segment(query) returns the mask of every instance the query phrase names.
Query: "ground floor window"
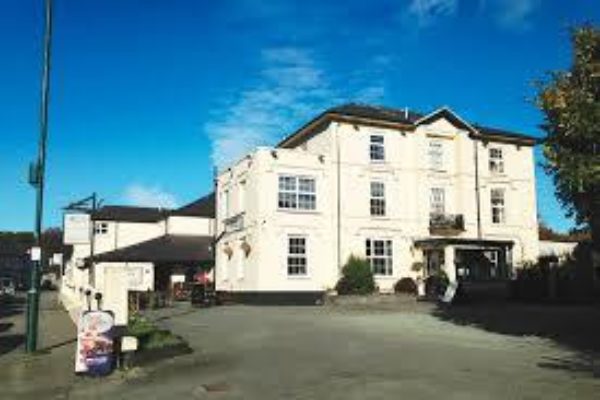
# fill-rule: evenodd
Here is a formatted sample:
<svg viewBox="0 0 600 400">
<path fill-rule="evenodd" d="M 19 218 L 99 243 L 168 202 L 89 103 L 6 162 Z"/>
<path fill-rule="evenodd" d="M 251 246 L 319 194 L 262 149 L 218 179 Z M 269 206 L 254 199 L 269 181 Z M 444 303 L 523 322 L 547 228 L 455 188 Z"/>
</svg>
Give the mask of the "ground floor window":
<svg viewBox="0 0 600 400">
<path fill-rule="evenodd" d="M 374 275 L 384 275 L 388 276 L 393 274 L 393 265 L 392 240 L 366 239 L 366 256 L 370 263 Z"/>
<path fill-rule="evenodd" d="M 307 275 L 306 237 L 295 236 L 288 237 L 287 264 L 287 271 L 288 275 L 292 276 Z"/>
</svg>

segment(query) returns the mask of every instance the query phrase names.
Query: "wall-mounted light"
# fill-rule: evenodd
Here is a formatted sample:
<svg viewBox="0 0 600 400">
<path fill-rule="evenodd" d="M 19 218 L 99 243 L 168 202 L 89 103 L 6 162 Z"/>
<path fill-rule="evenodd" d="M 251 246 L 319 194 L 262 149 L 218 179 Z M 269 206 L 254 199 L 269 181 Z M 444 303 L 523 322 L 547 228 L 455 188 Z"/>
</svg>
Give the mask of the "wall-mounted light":
<svg viewBox="0 0 600 400">
<path fill-rule="evenodd" d="M 243 250 L 246 257 L 248 257 L 252 249 L 249 243 L 248 243 L 244 240 L 241 244 L 240 246 L 242 250 Z"/>
<path fill-rule="evenodd" d="M 324 163 L 325 157 L 324 155 L 320 155 L 319 154 L 318 159 L 321 163 Z"/>
<path fill-rule="evenodd" d="M 224 253 L 228 256 L 228 259 L 231 259 L 233 253 L 233 249 L 228 245 L 225 245 L 223 249 Z"/>
<path fill-rule="evenodd" d="M 273 158 L 275 159 L 279 158 L 278 157 L 277 151 L 273 150 L 270 153 Z"/>
</svg>

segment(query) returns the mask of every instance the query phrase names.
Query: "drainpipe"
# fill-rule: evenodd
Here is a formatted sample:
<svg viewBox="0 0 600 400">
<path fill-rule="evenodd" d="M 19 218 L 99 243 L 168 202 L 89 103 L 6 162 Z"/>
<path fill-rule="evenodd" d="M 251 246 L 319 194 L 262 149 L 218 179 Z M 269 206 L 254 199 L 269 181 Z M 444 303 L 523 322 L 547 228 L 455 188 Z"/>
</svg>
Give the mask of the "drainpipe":
<svg viewBox="0 0 600 400">
<path fill-rule="evenodd" d="M 217 249 L 216 250 L 218 240 L 217 235 L 218 225 L 217 218 L 217 214 L 219 209 L 217 201 L 218 199 L 218 195 L 217 191 L 218 185 L 218 172 L 216 164 L 213 168 L 213 182 L 214 204 L 214 210 L 213 227 L 212 238 L 213 236 L 212 245 L 212 252 L 214 260 L 213 264 L 213 283 L 215 295 L 216 295 L 217 271 L 216 259 Z"/>
<path fill-rule="evenodd" d="M 479 166 L 478 145 L 478 141 L 474 139 L 474 151 L 475 173 L 475 188 L 476 204 L 477 226 L 477 238 L 482 239 L 481 214 L 480 194 L 479 177 Z"/>
<path fill-rule="evenodd" d="M 341 269 L 341 194 L 341 175 L 340 177 L 341 169 L 340 153 L 339 132 L 339 127 L 340 123 L 337 121 L 336 130 L 336 164 L 337 172 L 336 176 L 337 182 L 336 188 L 337 192 L 336 198 L 337 202 L 337 257 L 338 273 Z"/>
</svg>

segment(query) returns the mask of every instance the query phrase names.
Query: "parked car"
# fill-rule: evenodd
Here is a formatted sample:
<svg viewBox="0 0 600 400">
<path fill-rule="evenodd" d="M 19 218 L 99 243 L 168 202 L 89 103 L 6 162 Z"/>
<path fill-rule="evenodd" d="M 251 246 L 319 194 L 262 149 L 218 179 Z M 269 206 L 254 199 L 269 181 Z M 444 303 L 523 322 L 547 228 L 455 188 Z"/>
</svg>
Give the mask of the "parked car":
<svg viewBox="0 0 600 400">
<path fill-rule="evenodd" d="M 13 279 L 8 277 L 4 277 L 0 278 L 0 296 L 14 296 L 15 294 L 15 285 Z"/>
</svg>

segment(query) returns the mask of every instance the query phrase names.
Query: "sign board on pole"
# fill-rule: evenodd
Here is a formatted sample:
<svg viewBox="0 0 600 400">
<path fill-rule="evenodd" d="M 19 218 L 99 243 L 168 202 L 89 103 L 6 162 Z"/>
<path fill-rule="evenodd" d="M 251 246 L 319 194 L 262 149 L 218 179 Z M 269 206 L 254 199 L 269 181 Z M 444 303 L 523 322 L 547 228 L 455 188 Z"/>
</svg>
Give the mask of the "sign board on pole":
<svg viewBox="0 0 600 400">
<path fill-rule="evenodd" d="M 77 330 L 77 343 L 75 359 L 75 372 L 98 376 L 107 374 L 111 372 L 113 367 L 113 337 L 114 317 L 110 311 L 86 311 L 81 313 L 78 323 Z"/>
<path fill-rule="evenodd" d="M 90 243 L 91 229 L 91 222 L 90 215 L 85 213 L 68 213 L 64 215 L 63 227 L 64 237 L 64 244 L 86 244 Z"/>
<path fill-rule="evenodd" d="M 34 261 L 41 261 L 41 248 L 39 247 L 32 247 L 30 251 L 31 260 Z"/>
<path fill-rule="evenodd" d="M 63 263 L 63 254 L 61 253 L 54 253 L 52 259 L 52 264 L 56 266 L 61 266 Z"/>
</svg>

